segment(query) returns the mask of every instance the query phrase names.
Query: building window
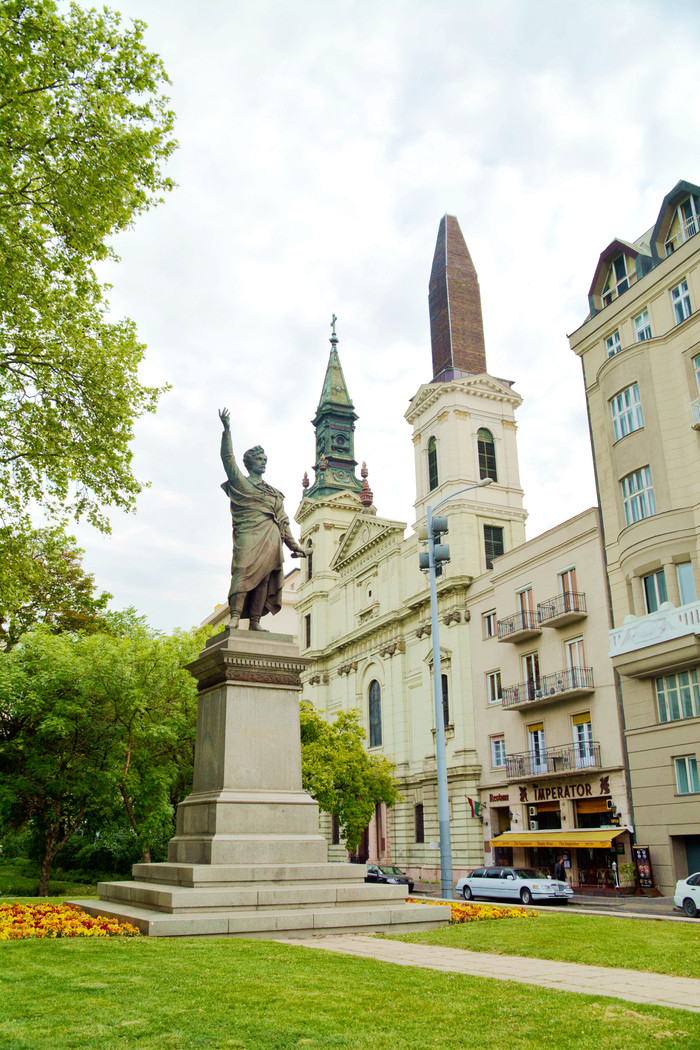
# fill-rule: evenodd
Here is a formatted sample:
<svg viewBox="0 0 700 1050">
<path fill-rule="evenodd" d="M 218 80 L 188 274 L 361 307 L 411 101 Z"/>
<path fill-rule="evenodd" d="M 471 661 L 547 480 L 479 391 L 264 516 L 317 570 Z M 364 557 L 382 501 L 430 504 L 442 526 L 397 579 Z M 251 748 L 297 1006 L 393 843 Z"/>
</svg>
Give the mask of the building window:
<svg viewBox="0 0 700 1050">
<path fill-rule="evenodd" d="M 521 629 L 530 629 L 537 626 L 537 620 L 534 607 L 533 590 L 529 587 L 517 592 L 517 596 L 520 616 L 520 625 Z"/>
<path fill-rule="evenodd" d="M 698 389 L 698 393 L 700 393 L 700 355 L 696 355 L 692 360 L 693 360 L 694 371 L 696 380 L 696 385 Z"/>
<path fill-rule="evenodd" d="M 574 596 L 577 595 L 576 569 L 573 565 L 572 567 L 559 573 L 559 590 L 563 600 L 563 608 L 565 612 L 578 611 L 577 601 Z"/>
<path fill-rule="evenodd" d="M 313 570 L 313 547 L 312 542 L 313 541 L 309 540 L 306 548 L 307 554 L 306 558 L 307 572 L 307 581 L 312 580 Z"/>
<path fill-rule="evenodd" d="M 642 429 L 644 425 L 638 387 L 636 383 L 623 390 L 610 400 L 610 405 L 615 437 L 617 441 L 635 430 Z"/>
<path fill-rule="evenodd" d="M 700 689 L 698 683 L 698 672 L 696 668 L 657 678 L 655 684 L 659 721 L 662 723 L 700 716 Z"/>
<path fill-rule="evenodd" d="M 493 769 L 504 768 L 506 765 L 506 757 L 505 740 L 503 735 L 491 738 L 491 763 Z"/>
<path fill-rule="evenodd" d="M 495 446 L 493 436 L 489 430 L 483 428 L 478 430 L 477 435 L 479 474 L 480 479 L 491 478 L 495 483 L 497 480 L 497 474 L 495 450 Z"/>
<path fill-rule="evenodd" d="M 539 661 L 538 652 L 535 651 L 522 657 L 523 676 L 524 676 L 527 698 L 530 702 L 535 699 L 537 693 L 540 689 L 539 672 Z"/>
<path fill-rule="evenodd" d="M 311 648 L 311 614 L 306 614 L 304 618 L 304 626 L 305 648 Z"/>
<path fill-rule="evenodd" d="M 377 680 L 373 680 L 370 684 L 369 689 L 369 747 L 379 747 L 382 743 L 381 689 Z"/>
<path fill-rule="evenodd" d="M 679 593 L 681 604 L 690 604 L 697 600 L 692 563 L 689 561 L 677 564 L 677 576 Z"/>
<path fill-rule="evenodd" d="M 616 331 L 606 339 L 606 346 L 608 358 L 612 357 L 622 349 L 619 331 Z"/>
<path fill-rule="evenodd" d="M 502 695 L 501 672 L 499 670 L 488 673 L 486 677 L 487 681 L 487 695 L 489 704 L 497 703 L 502 701 Z"/>
<path fill-rule="evenodd" d="M 657 612 L 661 604 L 668 601 L 664 569 L 658 571 L 642 577 L 644 592 L 646 612 L 651 613 Z"/>
<path fill-rule="evenodd" d="M 618 296 L 627 290 L 629 286 L 629 281 L 626 266 L 626 260 L 624 255 L 620 253 L 614 260 L 611 266 L 608 278 L 602 296 L 603 305 L 606 306 L 610 304 L 614 298 Z"/>
<path fill-rule="evenodd" d="M 482 615 L 483 629 L 483 638 L 490 638 L 495 636 L 497 631 L 497 620 L 496 611 L 492 610 Z"/>
<path fill-rule="evenodd" d="M 683 280 L 675 287 L 671 291 L 671 296 L 674 312 L 676 324 L 680 323 L 691 316 L 691 307 L 687 281 Z"/>
<path fill-rule="evenodd" d="M 414 815 L 415 823 L 415 843 L 424 843 L 425 839 L 424 826 L 424 808 L 422 803 L 415 805 Z"/>
<path fill-rule="evenodd" d="M 582 669 L 586 667 L 584 644 L 583 636 L 566 642 L 566 656 L 567 668 L 572 669 Z"/>
<path fill-rule="evenodd" d="M 437 487 L 439 482 L 438 475 L 437 450 L 435 437 L 431 437 L 428 442 L 428 463 L 429 485 L 430 492 Z"/>
<path fill-rule="evenodd" d="M 646 466 L 624 478 L 621 480 L 623 503 L 627 525 L 631 524 L 656 513 L 655 502 L 651 479 L 650 467 Z"/>
<path fill-rule="evenodd" d="M 443 719 L 443 724 L 446 729 L 450 721 L 449 714 L 449 694 L 448 679 L 446 674 L 442 674 L 441 677 L 442 699 Z"/>
<path fill-rule="evenodd" d="M 651 328 L 649 318 L 648 309 L 633 319 L 634 320 L 636 339 L 639 342 L 648 340 L 652 338 Z"/>
<path fill-rule="evenodd" d="M 543 723 L 539 722 L 528 726 L 528 744 L 530 763 L 530 771 L 531 775 L 540 775 L 547 772 L 547 764 L 544 728 Z"/>
<path fill-rule="evenodd" d="M 586 712 L 572 717 L 572 721 L 576 768 L 580 769 L 589 767 L 595 764 L 595 759 L 592 734 L 592 726 L 590 713 Z"/>
<path fill-rule="evenodd" d="M 698 775 L 698 769 L 697 758 L 694 756 L 685 756 L 674 759 L 676 782 L 678 794 L 692 794 L 700 792 L 700 781 Z"/>
<path fill-rule="evenodd" d="M 493 559 L 504 553 L 503 527 L 484 525 L 484 540 L 486 564 L 487 569 L 493 568 Z"/>
<path fill-rule="evenodd" d="M 679 203 L 677 211 L 678 232 L 665 243 L 665 251 L 667 256 L 690 237 L 695 236 L 700 228 L 696 198 L 692 196 Z"/>
</svg>

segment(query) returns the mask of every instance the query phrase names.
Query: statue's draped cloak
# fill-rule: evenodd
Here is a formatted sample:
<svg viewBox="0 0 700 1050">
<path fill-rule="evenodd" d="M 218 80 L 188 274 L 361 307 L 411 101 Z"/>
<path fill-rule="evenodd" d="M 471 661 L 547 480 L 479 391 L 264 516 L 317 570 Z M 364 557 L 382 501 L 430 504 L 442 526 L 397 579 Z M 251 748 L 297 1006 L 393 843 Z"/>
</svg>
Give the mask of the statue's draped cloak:
<svg viewBox="0 0 700 1050">
<path fill-rule="evenodd" d="M 229 480 L 220 485 L 230 500 L 233 534 L 233 551 L 229 595 L 246 592 L 246 599 L 241 615 L 243 619 L 249 616 L 249 594 L 267 578 L 267 593 L 263 613 L 279 613 L 284 580 L 282 535 L 289 529 L 289 521 L 284 512 L 283 493 L 264 482 L 256 486 L 239 471 L 234 459 L 229 439 L 222 442 L 222 458 Z"/>
</svg>

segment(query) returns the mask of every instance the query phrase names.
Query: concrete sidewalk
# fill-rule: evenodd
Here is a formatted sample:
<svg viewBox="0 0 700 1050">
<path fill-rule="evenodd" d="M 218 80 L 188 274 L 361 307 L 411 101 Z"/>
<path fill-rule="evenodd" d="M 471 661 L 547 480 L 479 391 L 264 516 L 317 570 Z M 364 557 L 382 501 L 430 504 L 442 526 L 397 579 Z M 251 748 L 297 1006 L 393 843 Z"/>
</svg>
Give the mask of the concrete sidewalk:
<svg viewBox="0 0 700 1050">
<path fill-rule="evenodd" d="M 459 949 L 407 943 L 395 940 L 353 935 L 317 937 L 289 942 L 306 947 L 376 959 L 383 962 L 528 984 L 565 991 L 700 1012 L 700 980 L 630 970 L 592 966 L 531 958 L 466 951 Z"/>
</svg>

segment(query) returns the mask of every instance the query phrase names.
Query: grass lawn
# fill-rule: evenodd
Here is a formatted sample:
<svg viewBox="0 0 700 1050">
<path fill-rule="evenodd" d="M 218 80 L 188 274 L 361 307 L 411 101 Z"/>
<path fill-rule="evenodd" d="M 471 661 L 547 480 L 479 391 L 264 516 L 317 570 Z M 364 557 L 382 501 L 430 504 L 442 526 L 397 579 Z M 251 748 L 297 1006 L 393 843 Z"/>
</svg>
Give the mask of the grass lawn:
<svg viewBox="0 0 700 1050">
<path fill-rule="evenodd" d="M 700 1014 L 411 968 L 266 941 L 146 938 L 129 940 L 41 940 L 0 943 L 0 1050 L 117 1050 L 121 1048 L 188 1050 L 201 1047 L 282 1050 L 299 1047 L 398 1050 L 473 1048 L 480 1050 L 537 1050 L 541 1047 L 630 1050 L 651 1044 L 674 1050 L 700 1045 Z M 512 921 L 483 924 L 496 927 L 531 925 Z"/>
<path fill-rule="evenodd" d="M 532 919 L 510 919 L 469 923 L 442 928 L 434 931 L 404 935 L 400 939 L 413 942 L 479 951 L 656 972 L 665 974 L 700 978 L 700 924 L 628 919 L 594 915 L 552 913 Z"/>
</svg>

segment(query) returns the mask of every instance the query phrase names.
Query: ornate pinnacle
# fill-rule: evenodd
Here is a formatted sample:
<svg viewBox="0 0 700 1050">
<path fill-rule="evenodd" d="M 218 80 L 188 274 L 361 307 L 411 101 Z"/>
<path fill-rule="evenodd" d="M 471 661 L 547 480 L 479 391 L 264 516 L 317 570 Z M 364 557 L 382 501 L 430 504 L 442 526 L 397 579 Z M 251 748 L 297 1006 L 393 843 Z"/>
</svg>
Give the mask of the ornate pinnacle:
<svg viewBox="0 0 700 1050">
<path fill-rule="evenodd" d="M 360 473 L 362 478 L 365 479 L 368 477 L 368 470 L 367 466 L 366 461 L 363 461 L 362 466 Z"/>
<path fill-rule="evenodd" d="M 310 482 L 309 479 L 308 474 L 305 470 L 302 482 L 302 486 L 305 491 L 309 486 Z"/>
</svg>

